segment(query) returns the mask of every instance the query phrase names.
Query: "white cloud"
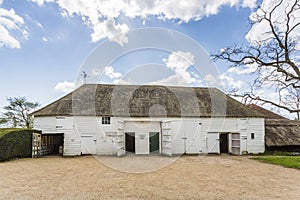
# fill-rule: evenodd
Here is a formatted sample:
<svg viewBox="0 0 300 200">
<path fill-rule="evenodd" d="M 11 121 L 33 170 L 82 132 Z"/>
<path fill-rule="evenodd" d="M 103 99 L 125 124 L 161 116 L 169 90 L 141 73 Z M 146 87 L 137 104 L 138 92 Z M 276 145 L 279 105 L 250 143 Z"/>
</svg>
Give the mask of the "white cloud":
<svg viewBox="0 0 300 200">
<path fill-rule="evenodd" d="M 186 80 L 179 74 L 176 74 L 172 75 L 163 79 L 153 82 L 147 84 L 150 85 L 159 85 L 174 86 L 174 85 L 177 86 L 187 86 L 188 84 Z"/>
<path fill-rule="evenodd" d="M 115 72 L 114 68 L 111 66 L 106 66 L 103 70 L 103 72 L 101 69 L 97 68 L 93 68 L 91 71 L 92 71 L 92 75 L 95 76 L 103 75 L 101 74 L 103 73 L 111 79 L 116 79 L 120 78 L 122 75 L 121 73 L 117 72 Z M 115 81 L 117 80 L 113 80 Z"/>
<path fill-rule="evenodd" d="M 169 69 L 173 70 L 176 74 L 180 74 L 180 76 L 184 79 L 187 84 L 197 83 L 199 81 L 194 77 L 193 77 L 191 73 L 188 70 L 189 67 L 193 65 L 194 65 L 194 56 L 191 52 L 187 52 L 177 51 L 176 52 L 172 52 L 168 57 L 169 58 L 164 58 L 163 61 Z"/>
<path fill-rule="evenodd" d="M 45 3 L 54 1 L 52 0 L 30 0 L 35 3 L 36 3 L 40 6 L 41 6 Z"/>
<path fill-rule="evenodd" d="M 204 82 L 205 81 L 207 86 L 212 87 L 223 87 L 224 85 L 224 83 L 219 81 L 221 80 L 217 77 L 216 77 L 211 74 L 207 74 L 204 78 Z"/>
<path fill-rule="evenodd" d="M 163 60 L 167 66 L 168 67 L 171 69 L 176 70 L 185 70 L 190 66 L 194 64 L 194 56 L 191 52 L 187 52 L 177 51 L 176 52 L 172 52 L 167 59 L 163 59 Z"/>
<path fill-rule="evenodd" d="M 219 51 L 221 52 L 219 53 L 222 53 L 226 51 L 226 49 L 225 48 L 221 48 Z"/>
<path fill-rule="evenodd" d="M 256 0 L 244 0 L 242 4 L 243 7 L 247 7 L 252 8 L 252 9 L 256 7 L 257 3 L 256 5 Z"/>
<path fill-rule="evenodd" d="M 225 88 L 228 88 L 226 87 L 233 89 L 241 89 L 242 87 L 243 82 L 239 80 L 236 80 L 232 77 L 225 73 L 222 74 L 218 77 L 219 81 L 220 79 L 222 83 L 223 82 Z"/>
<path fill-rule="evenodd" d="M 43 28 L 42 24 L 37 21 L 35 21 L 36 25 L 40 28 L 43 29 Z"/>
<path fill-rule="evenodd" d="M 3 8 L 0 7 L 0 47 L 7 46 L 5 47 L 14 48 L 20 48 L 20 43 L 16 38 L 16 37 L 12 35 L 11 31 L 16 31 L 22 34 L 22 36 L 26 39 L 28 39 L 28 32 L 27 32 L 25 27 L 24 26 L 24 22 L 23 18 L 16 14 L 14 10 L 14 9 L 7 10 Z M 2 2 L 0 2 L 1 6 Z"/>
<path fill-rule="evenodd" d="M 224 74 L 219 75 L 216 77 L 210 74 L 207 74 L 204 78 L 205 81 L 207 86 L 212 87 L 224 88 L 228 90 L 237 90 L 242 88 L 243 84 L 243 82 L 239 80 L 235 80 L 231 75 L 227 73 L 222 73 Z"/>
<path fill-rule="evenodd" d="M 197 21 L 206 16 L 217 14 L 222 6 L 248 7 L 253 8 L 256 4 L 256 0 L 188 0 L 190 1 L 182 0 L 130 0 L 132 1 L 124 0 L 89 0 L 88 3 L 83 0 L 74 0 L 70 1 L 64 0 L 30 0 L 41 6 L 46 2 L 54 2 L 60 7 L 62 15 L 67 17 L 71 17 L 77 15 L 81 17 L 83 22 L 92 29 L 93 33 L 91 35 L 92 41 L 96 42 L 106 37 L 110 40 L 118 43 L 122 45 L 127 43 L 126 33 L 129 29 L 129 25 L 121 22 L 123 18 L 127 18 L 131 19 L 139 17 L 146 23 L 146 20 L 150 17 L 155 17 L 162 20 L 176 20 L 180 23 L 192 21 Z"/>
<path fill-rule="evenodd" d="M 33 24 L 41 29 L 43 29 L 43 25 L 38 21 L 34 19 L 30 16 L 27 14 L 24 15 L 25 21 L 29 22 Z"/>
<path fill-rule="evenodd" d="M 115 72 L 113 67 L 112 66 L 108 66 L 104 68 L 104 72 L 106 76 L 107 75 L 110 79 L 114 79 L 119 78 L 123 75 L 121 73 Z"/>
<path fill-rule="evenodd" d="M 93 68 L 91 71 L 93 76 L 98 76 L 102 74 L 102 70 L 98 68 Z"/>
<path fill-rule="evenodd" d="M 253 73 L 257 70 L 257 66 L 253 64 L 248 64 L 250 65 L 245 65 L 245 67 L 244 68 L 236 67 L 232 67 L 227 70 L 228 73 L 243 74 L 249 74 Z"/>
<path fill-rule="evenodd" d="M 110 18 L 102 22 L 99 22 L 93 25 L 93 31 L 94 31 L 91 35 L 93 43 L 94 42 L 96 42 L 103 38 L 108 37 L 109 40 L 112 41 L 119 43 L 121 45 L 128 43 L 128 38 L 126 37 L 127 31 L 128 33 L 129 27 L 125 24 L 116 24 L 115 20 L 112 18 Z"/>
<path fill-rule="evenodd" d="M 42 40 L 45 42 L 48 42 L 50 40 L 48 38 L 44 36 L 43 38 L 42 36 Z"/>
<path fill-rule="evenodd" d="M 73 91 L 75 88 L 76 87 L 74 82 L 63 81 L 63 82 L 56 83 L 58 84 L 55 86 L 55 90 L 58 91 L 65 93 L 69 93 Z"/>
</svg>

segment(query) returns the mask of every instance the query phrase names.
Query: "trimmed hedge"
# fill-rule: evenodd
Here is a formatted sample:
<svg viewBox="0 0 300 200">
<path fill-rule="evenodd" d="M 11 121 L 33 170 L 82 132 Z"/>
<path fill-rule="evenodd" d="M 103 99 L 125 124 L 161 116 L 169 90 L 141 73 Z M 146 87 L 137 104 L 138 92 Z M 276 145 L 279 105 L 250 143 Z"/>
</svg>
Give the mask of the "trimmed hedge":
<svg viewBox="0 0 300 200">
<path fill-rule="evenodd" d="M 32 133 L 38 131 L 31 129 L 0 129 L 0 161 L 5 161 L 14 158 L 27 157 L 31 157 L 32 149 Z"/>
</svg>

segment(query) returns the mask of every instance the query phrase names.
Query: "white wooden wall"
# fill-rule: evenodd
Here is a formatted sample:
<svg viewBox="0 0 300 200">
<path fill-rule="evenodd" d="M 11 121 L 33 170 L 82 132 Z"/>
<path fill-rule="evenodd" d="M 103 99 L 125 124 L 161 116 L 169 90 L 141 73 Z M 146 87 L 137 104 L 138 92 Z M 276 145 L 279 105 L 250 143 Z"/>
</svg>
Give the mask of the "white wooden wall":
<svg viewBox="0 0 300 200">
<path fill-rule="evenodd" d="M 101 117 L 88 117 L 78 116 L 74 117 L 34 117 L 34 128 L 42 130 L 45 133 L 64 133 L 64 155 L 81 155 L 81 135 L 95 135 L 96 154 L 101 155 L 117 155 L 117 141 L 115 136 L 118 132 L 118 121 L 124 121 L 124 132 L 136 132 L 136 154 L 149 154 L 149 132 L 161 132 L 160 123 L 164 121 L 171 121 L 171 129 L 172 139 L 171 143 L 172 149 L 172 154 L 193 153 L 191 154 L 207 153 L 207 134 L 210 132 L 229 132 L 240 133 L 241 138 L 248 138 L 241 141 L 241 152 L 256 153 L 264 152 L 264 119 L 260 118 L 153 118 L 111 118 L 111 125 L 101 125 Z M 251 133 L 254 133 L 255 138 L 251 140 Z M 160 141 L 160 151 L 163 148 Z"/>
<path fill-rule="evenodd" d="M 199 119 L 194 118 L 190 119 L 173 119 L 171 120 L 172 142 L 172 153 L 175 154 L 180 154 L 187 153 L 196 154 L 201 153 L 201 120 Z"/>
<path fill-rule="evenodd" d="M 207 153 L 207 145 L 206 141 L 208 132 L 217 132 L 219 133 L 224 132 L 240 133 L 241 153 L 245 152 L 257 154 L 255 153 L 261 153 L 265 151 L 264 140 L 265 133 L 264 132 L 264 118 L 203 118 L 202 121 L 201 133 L 203 153 Z M 251 133 L 255 133 L 255 139 L 251 139 Z"/>
</svg>

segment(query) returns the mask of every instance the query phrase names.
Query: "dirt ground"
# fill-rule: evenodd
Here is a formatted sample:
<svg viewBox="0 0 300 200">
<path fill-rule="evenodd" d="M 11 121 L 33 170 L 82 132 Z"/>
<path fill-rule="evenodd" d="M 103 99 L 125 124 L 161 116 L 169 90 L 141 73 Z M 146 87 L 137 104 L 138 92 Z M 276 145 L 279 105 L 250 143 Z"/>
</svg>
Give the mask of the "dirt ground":
<svg viewBox="0 0 300 200">
<path fill-rule="evenodd" d="M 27 158 L 8 162 L 0 163 L 0 199 L 300 199 L 300 170 L 290 169 L 268 164 L 264 164 L 250 159 L 246 156 L 236 156 L 222 155 L 220 156 L 184 156 L 179 159 L 157 156 L 128 156 L 120 158 L 112 157 L 99 157 L 87 156 L 67 158 L 63 157 L 47 157 L 36 159 Z M 170 165 L 155 170 L 147 168 L 148 172 L 141 173 L 140 168 L 146 165 L 150 166 L 164 161 L 172 161 Z M 114 169 L 118 165 L 126 169 L 136 173 L 129 173 Z M 141 166 L 136 168 L 128 163 L 136 163 Z"/>
</svg>

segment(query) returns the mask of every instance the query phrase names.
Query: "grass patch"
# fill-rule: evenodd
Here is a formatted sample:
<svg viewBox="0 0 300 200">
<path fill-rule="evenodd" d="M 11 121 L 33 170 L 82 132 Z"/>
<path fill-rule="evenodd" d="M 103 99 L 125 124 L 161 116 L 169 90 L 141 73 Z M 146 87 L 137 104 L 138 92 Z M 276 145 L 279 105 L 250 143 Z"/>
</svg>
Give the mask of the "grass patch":
<svg viewBox="0 0 300 200">
<path fill-rule="evenodd" d="M 271 164 L 278 165 L 289 168 L 300 169 L 300 156 L 281 156 L 271 155 L 267 155 L 265 156 L 260 156 L 252 158 L 252 159 L 257 160 L 262 162 Z"/>
<path fill-rule="evenodd" d="M 260 156 L 292 156 L 292 153 L 290 152 L 283 152 L 279 151 L 275 151 L 273 152 L 266 152 L 258 154 Z"/>
</svg>

